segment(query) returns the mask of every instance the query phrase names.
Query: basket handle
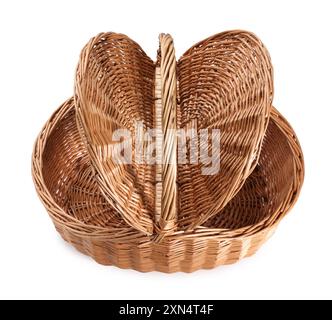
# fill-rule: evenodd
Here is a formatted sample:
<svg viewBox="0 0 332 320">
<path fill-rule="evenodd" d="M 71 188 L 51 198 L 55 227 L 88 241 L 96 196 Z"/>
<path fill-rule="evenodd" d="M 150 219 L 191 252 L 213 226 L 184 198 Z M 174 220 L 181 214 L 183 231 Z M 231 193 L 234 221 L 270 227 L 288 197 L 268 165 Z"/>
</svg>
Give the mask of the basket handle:
<svg viewBox="0 0 332 320">
<path fill-rule="evenodd" d="M 160 46 L 158 54 L 158 59 L 156 67 L 156 93 L 156 107 L 155 118 L 157 130 L 161 135 L 161 139 L 156 143 L 162 142 L 161 158 L 156 170 L 156 219 L 155 232 L 156 234 L 155 241 L 160 242 L 165 236 L 174 232 L 176 228 L 177 214 L 177 119 L 177 100 L 176 102 L 177 93 L 176 62 L 175 51 L 172 37 L 167 34 L 161 34 L 159 37 Z"/>
</svg>

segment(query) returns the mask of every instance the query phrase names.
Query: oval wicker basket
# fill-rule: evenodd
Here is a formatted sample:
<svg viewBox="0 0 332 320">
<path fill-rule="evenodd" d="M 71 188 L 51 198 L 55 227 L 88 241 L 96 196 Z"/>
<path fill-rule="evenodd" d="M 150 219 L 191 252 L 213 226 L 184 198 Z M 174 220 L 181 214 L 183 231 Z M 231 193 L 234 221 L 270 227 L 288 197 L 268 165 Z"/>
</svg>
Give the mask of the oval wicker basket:
<svg viewBox="0 0 332 320">
<path fill-rule="evenodd" d="M 59 233 L 80 251 L 92 257 L 99 263 L 142 271 L 187 272 L 233 263 L 244 257 L 252 255 L 269 237 L 296 200 L 303 182 L 304 168 L 302 152 L 295 134 L 289 124 L 272 105 L 273 87 L 272 67 L 268 53 L 257 37 L 245 31 L 231 31 L 215 35 L 193 46 L 176 62 L 172 38 L 168 35 L 161 35 L 157 63 L 153 62 L 137 44 L 124 35 L 112 33 L 101 34 L 91 39 L 82 52 L 77 70 L 75 96 L 64 103 L 48 121 L 37 139 L 33 155 L 33 176 L 36 188 Z M 214 129 L 221 130 L 219 171 L 215 174 L 202 174 L 202 164 L 179 162 L 176 129 Z M 132 163 L 116 163 L 112 155 L 113 132 L 117 129 L 125 129 L 137 138 L 136 122 L 142 122 L 142 129 L 157 128 L 162 145 L 160 153 L 162 161 L 152 164 L 139 162 L 135 159 Z"/>
</svg>

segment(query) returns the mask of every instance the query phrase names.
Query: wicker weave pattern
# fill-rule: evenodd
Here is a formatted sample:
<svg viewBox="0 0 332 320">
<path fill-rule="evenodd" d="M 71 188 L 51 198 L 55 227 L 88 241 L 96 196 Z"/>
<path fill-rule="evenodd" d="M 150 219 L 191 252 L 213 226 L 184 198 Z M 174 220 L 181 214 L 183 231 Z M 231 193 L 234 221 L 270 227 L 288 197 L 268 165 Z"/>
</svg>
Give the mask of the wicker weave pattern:
<svg viewBox="0 0 332 320">
<path fill-rule="evenodd" d="M 196 44 L 183 55 L 178 64 L 181 119 L 181 127 L 194 127 L 199 129 L 210 128 L 218 128 L 222 131 L 221 150 L 221 160 L 219 173 L 211 176 L 200 174 L 200 165 L 179 165 L 179 184 L 180 204 L 179 213 L 182 225 L 189 224 L 192 228 L 201 225 L 210 217 L 218 213 L 230 200 L 241 187 L 255 165 L 255 161 L 258 157 L 259 147 L 268 122 L 273 93 L 272 72 L 272 67 L 268 53 L 259 39 L 251 33 L 240 31 L 231 31 L 218 34 Z"/>
<path fill-rule="evenodd" d="M 158 270 L 164 272 L 174 272 L 179 271 L 190 272 L 203 268 L 212 268 L 219 265 L 233 263 L 244 257 L 252 255 L 271 235 L 280 221 L 293 205 L 298 197 L 303 178 L 303 159 L 301 150 L 294 132 L 284 118 L 274 108 L 263 145 L 258 164 L 240 191 L 223 210 L 224 214 L 207 221 L 204 226 L 188 232 L 179 231 L 166 238 L 160 243 L 153 241 L 153 236 L 149 237 L 127 225 L 104 198 L 98 187 L 88 163 L 89 158 L 76 126 L 74 100 L 70 99 L 60 107 L 46 124 L 37 140 L 33 155 L 33 176 L 38 193 L 57 229 L 64 239 L 72 244 L 80 251 L 92 257 L 99 263 L 144 271 Z M 269 183 L 272 172 L 274 176 L 273 185 Z M 280 180 L 286 181 L 285 187 L 279 184 Z M 290 152 L 286 153 L 283 148 Z"/>
<path fill-rule="evenodd" d="M 218 265 L 233 263 L 244 257 L 252 255 L 270 236 L 297 199 L 303 182 L 304 174 L 303 154 L 295 134 L 288 123 L 271 104 L 273 92 L 272 71 L 269 55 L 260 41 L 251 32 L 231 31 L 214 36 L 195 45 L 176 64 L 172 38 L 168 35 L 161 35 L 157 62 L 153 63 L 136 43 L 123 35 L 111 33 L 101 34 L 91 40 L 83 49 L 77 71 L 75 97 L 66 101 L 48 121 L 37 139 L 32 160 L 32 172 L 37 191 L 60 234 L 80 251 L 92 257 L 99 263 L 143 271 L 190 272 L 203 268 L 212 268 Z M 142 121 L 145 128 L 161 127 L 163 143 L 162 156 L 176 161 L 176 140 L 174 135 L 166 133 L 169 128 L 222 128 L 220 173 L 213 176 L 201 175 L 201 164 L 177 164 L 171 161 L 157 165 L 137 163 L 120 165 L 112 162 L 111 134 L 118 128 L 126 128 L 134 134 L 135 121 Z"/>
<path fill-rule="evenodd" d="M 143 121 L 147 128 L 157 127 L 155 112 L 150 102 L 157 98 L 153 95 L 152 81 L 158 86 L 152 72 L 153 65 L 138 45 L 124 36 L 112 33 L 102 34 L 91 40 L 83 51 L 78 69 L 76 87 L 79 122 L 88 140 L 88 149 L 102 189 L 109 201 L 131 226 L 148 234 L 155 233 L 172 233 L 178 224 L 179 229 L 192 229 L 202 224 L 210 217 L 218 213 L 241 187 L 247 177 L 255 166 L 255 160 L 268 122 L 273 90 L 272 79 L 272 68 L 269 56 L 262 43 L 252 34 L 241 30 L 221 33 L 198 43 L 185 53 L 178 63 L 179 83 L 179 115 L 177 120 L 176 109 L 176 64 L 173 43 L 169 35 L 160 37 L 160 66 L 156 65 L 156 72 L 160 72 L 162 109 L 162 130 L 164 134 L 164 160 L 176 162 L 176 145 L 173 134 L 166 134 L 167 129 L 183 128 L 187 130 L 217 128 L 222 131 L 220 172 L 211 176 L 201 174 L 202 167 L 200 163 L 181 165 L 163 165 L 160 185 L 155 186 L 162 193 L 159 221 L 155 220 L 156 215 L 152 207 L 159 195 L 145 188 L 158 180 L 157 173 L 151 166 L 135 165 L 120 165 L 113 162 L 109 146 L 112 145 L 112 132 L 119 128 L 131 129 L 133 135 L 134 121 Z M 131 112 L 131 117 L 123 119 L 128 110 Z M 119 93 L 128 97 L 122 99 L 118 98 Z M 150 95 L 150 99 L 141 99 Z M 118 91 L 112 88 L 118 86 Z"/>
<path fill-rule="evenodd" d="M 82 126 L 88 143 L 88 150 L 97 175 L 98 181 L 104 192 L 114 209 L 118 211 L 128 223 L 137 229 L 150 234 L 154 231 L 152 218 L 154 213 L 155 195 L 154 189 L 155 177 L 155 168 L 150 165 L 135 164 L 135 160 L 132 165 L 123 165 L 113 162 L 111 149 L 112 141 L 112 132 L 118 129 L 128 129 L 135 137 L 135 122 L 142 121 L 145 128 L 152 128 L 154 123 L 154 99 L 153 95 L 155 67 L 152 61 L 137 44 L 124 35 L 112 33 L 105 33 L 92 38 L 82 51 L 76 79 L 76 105 L 78 109 L 79 122 Z"/>
<path fill-rule="evenodd" d="M 160 203 L 161 205 L 160 216 L 156 223 L 156 229 L 157 236 L 156 241 L 161 241 L 166 235 L 170 235 L 176 230 L 177 224 L 178 195 L 177 188 L 177 137 L 176 133 L 177 125 L 177 111 L 176 90 L 177 86 L 176 71 L 176 63 L 175 52 L 172 38 L 168 35 L 160 34 L 160 47 L 159 58 L 157 63 L 156 72 L 160 72 L 161 96 L 160 94 L 161 104 L 161 128 L 163 143 L 161 171 L 161 188 Z"/>
</svg>

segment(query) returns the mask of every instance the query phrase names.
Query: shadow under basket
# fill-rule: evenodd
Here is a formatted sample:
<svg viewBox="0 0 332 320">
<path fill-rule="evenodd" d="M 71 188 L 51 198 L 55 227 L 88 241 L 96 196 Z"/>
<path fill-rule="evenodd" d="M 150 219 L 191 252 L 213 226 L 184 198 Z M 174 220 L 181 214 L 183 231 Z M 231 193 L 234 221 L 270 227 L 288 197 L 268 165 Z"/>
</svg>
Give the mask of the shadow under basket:
<svg viewBox="0 0 332 320">
<path fill-rule="evenodd" d="M 196 270 L 213 268 L 219 265 L 233 263 L 244 257 L 252 255 L 272 234 L 280 221 L 296 201 L 303 176 L 302 154 L 294 132 L 285 119 L 274 108 L 264 139 L 260 156 L 257 165 L 241 189 L 220 213 L 193 231 L 176 232 L 159 243 L 154 242 L 153 236 L 146 236 L 127 225 L 104 198 L 94 178 L 87 151 L 76 126 L 74 100 L 70 99 L 61 106 L 46 124 L 37 141 L 33 156 L 33 171 L 36 188 L 58 231 L 64 239 L 72 244 L 81 252 L 94 258 L 98 263 L 133 269 L 144 272 L 156 270 L 164 272 L 174 272 L 178 271 L 191 272 Z"/>
</svg>

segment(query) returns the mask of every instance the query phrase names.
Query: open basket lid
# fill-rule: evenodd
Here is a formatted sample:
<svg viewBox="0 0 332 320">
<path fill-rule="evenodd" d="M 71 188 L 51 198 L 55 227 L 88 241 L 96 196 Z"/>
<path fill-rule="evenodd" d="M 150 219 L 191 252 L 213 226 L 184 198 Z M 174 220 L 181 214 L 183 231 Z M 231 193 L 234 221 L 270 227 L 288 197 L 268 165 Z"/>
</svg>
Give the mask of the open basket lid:
<svg viewBox="0 0 332 320">
<path fill-rule="evenodd" d="M 97 182 L 106 199 L 130 226 L 147 234 L 156 234 L 158 239 L 177 230 L 193 229 L 220 212 L 239 190 L 255 166 L 269 119 L 273 92 L 272 68 L 269 55 L 260 40 L 252 34 L 244 31 L 231 31 L 218 34 L 200 42 L 187 51 L 176 64 L 173 40 L 169 35 L 161 35 L 158 59 L 155 64 L 137 44 L 126 36 L 114 33 L 104 33 L 92 38 L 82 51 L 76 75 L 75 98 L 78 126 L 86 144 Z M 211 170 L 202 159 L 208 159 L 212 151 L 211 161 L 217 166 Z M 201 132 L 207 133 L 207 144 L 203 146 Z M 189 143 L 186 137 L 188 133 L 192 134 L 191 141 L 197 141 L 197 145 Z M 151 141 L 155 142 L 156 150 L 151 152 Z M 137 158 L 137 150 L 144 150 Z M 146 153 L 151 156 L 147 162 Z M 156 129 L 153 134 L 148 130 Z"/>
</svg>

